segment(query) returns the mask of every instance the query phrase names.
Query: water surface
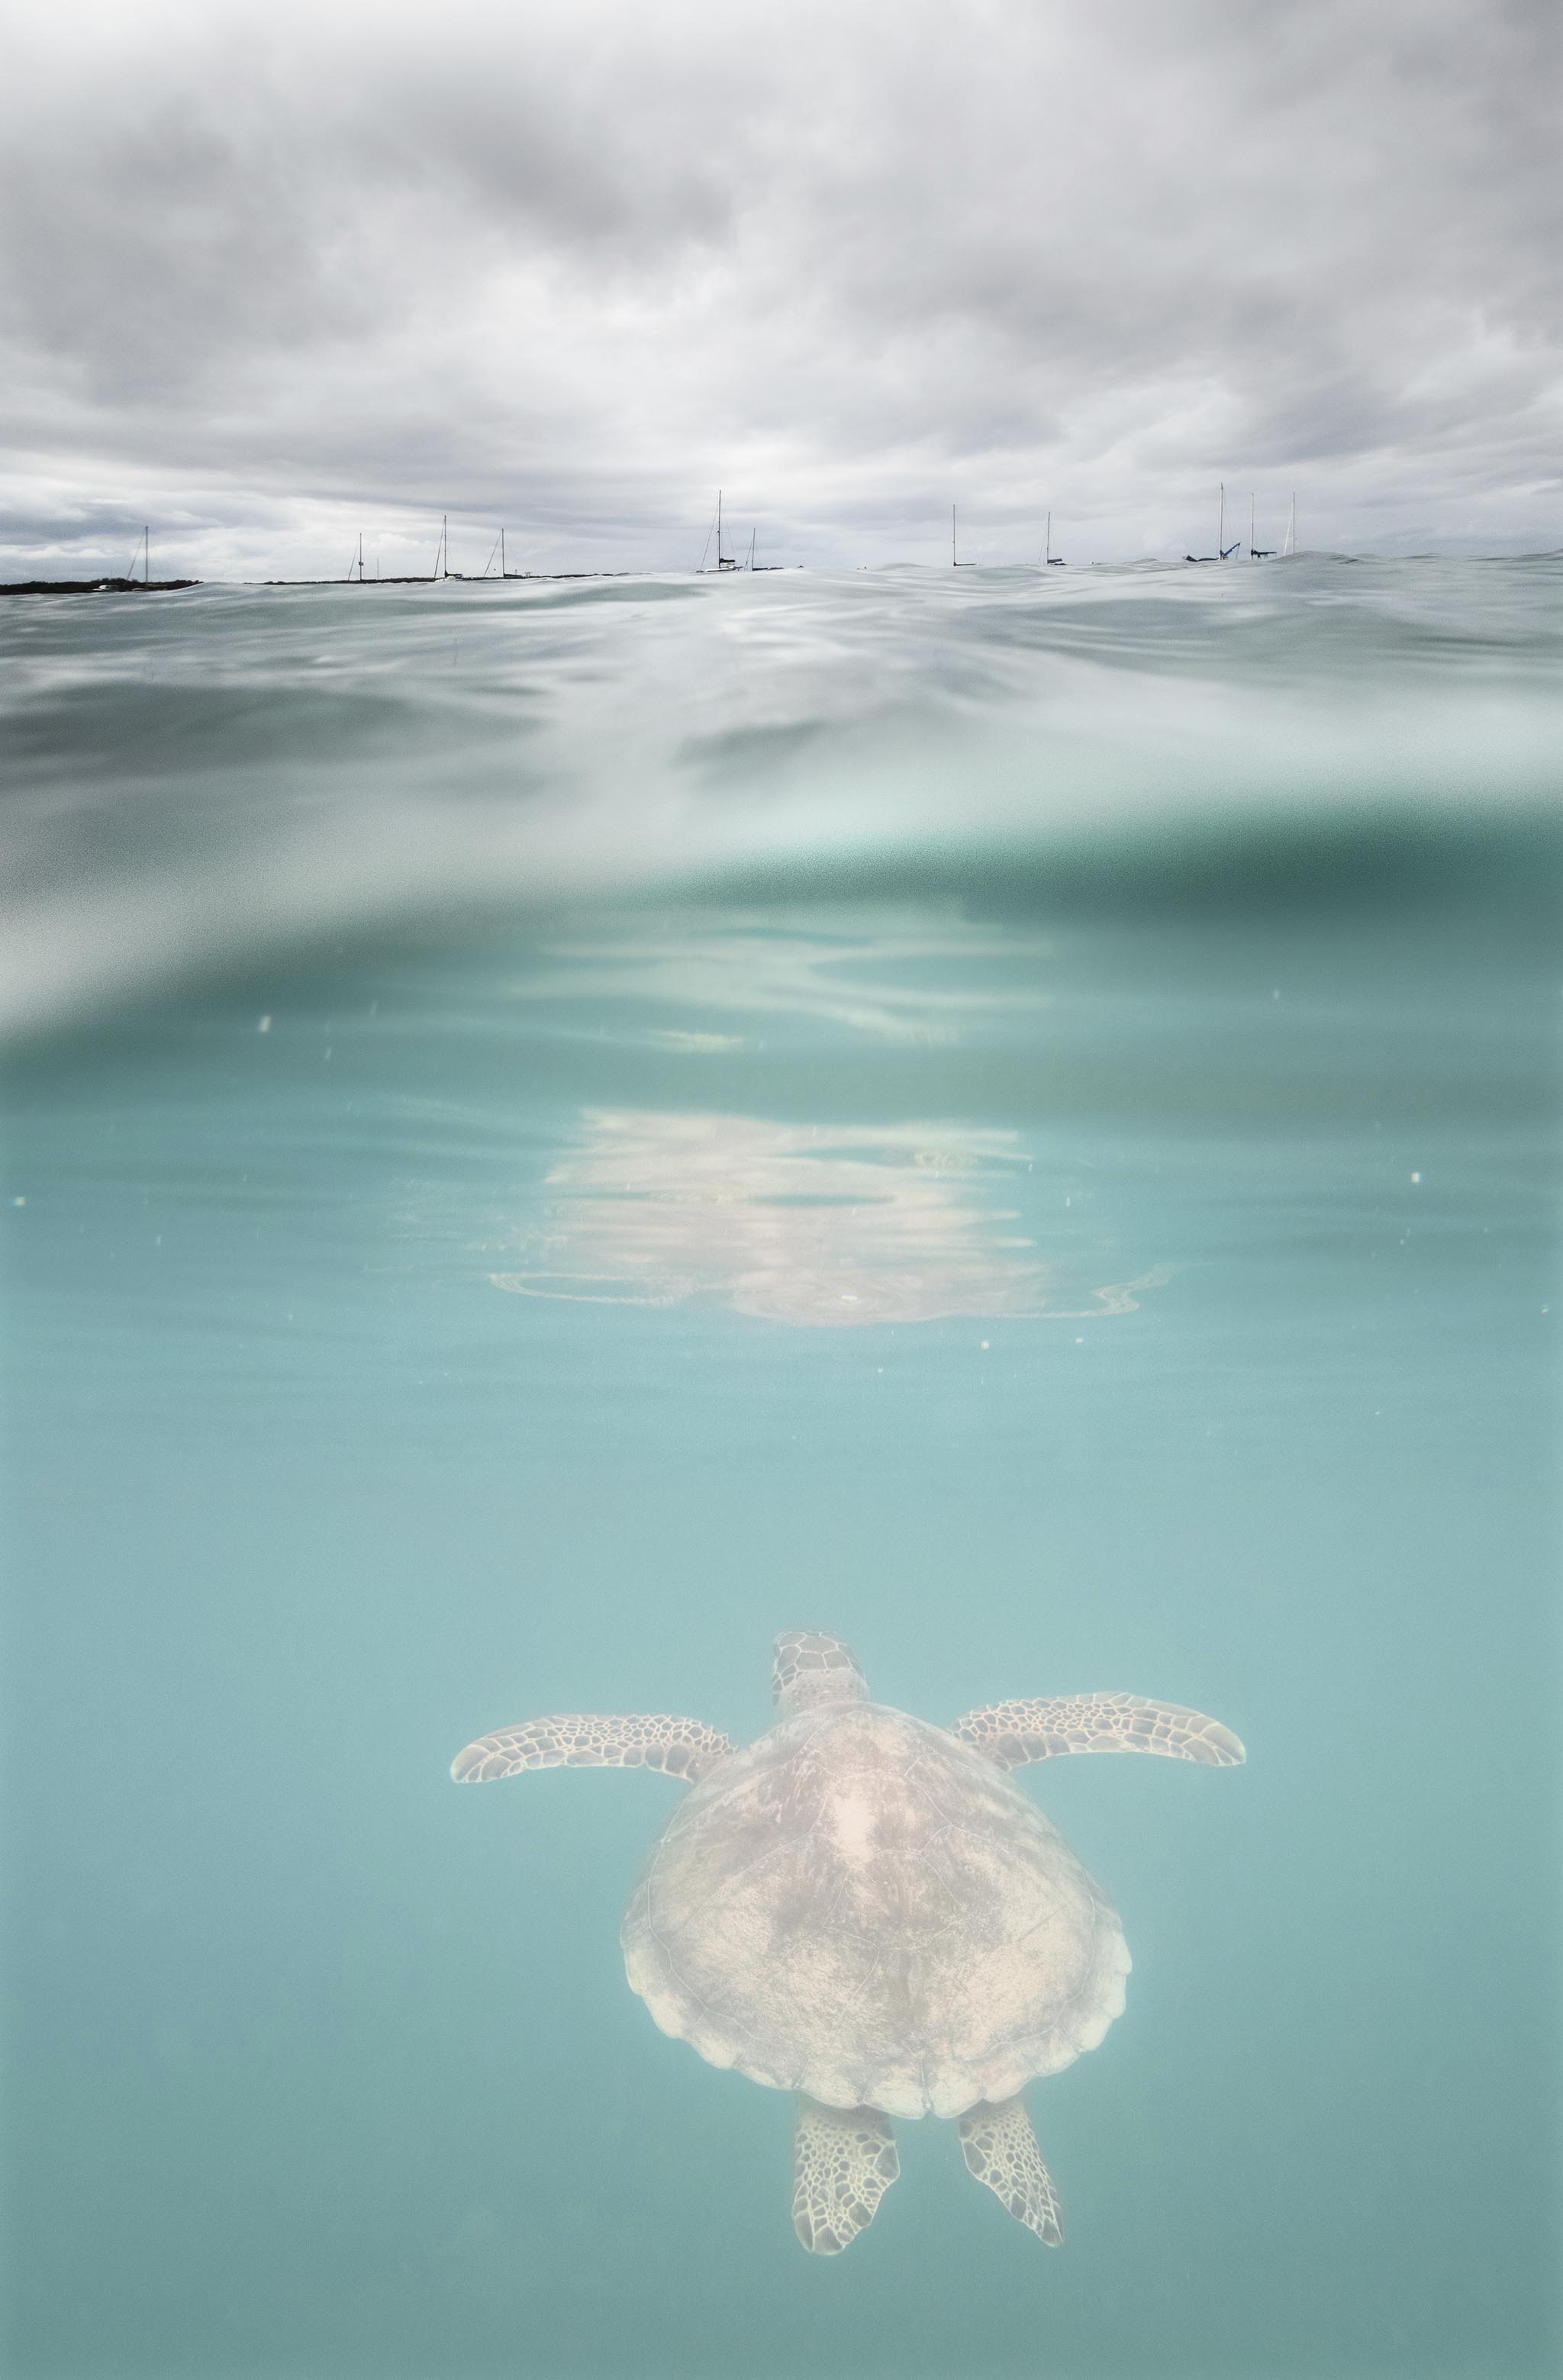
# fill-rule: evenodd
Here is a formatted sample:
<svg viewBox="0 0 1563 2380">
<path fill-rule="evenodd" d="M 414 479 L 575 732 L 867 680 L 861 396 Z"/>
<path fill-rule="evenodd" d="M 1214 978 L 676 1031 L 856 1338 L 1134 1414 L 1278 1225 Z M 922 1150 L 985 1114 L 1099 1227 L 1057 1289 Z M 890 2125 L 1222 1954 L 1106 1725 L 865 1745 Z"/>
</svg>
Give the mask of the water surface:
<svg viewBox="0 0 1563 2380">
<path fill-rule="evenodd" d="M 1557 1162 L 1556 564 L 1349 565 L 1268 572 L 877 574 L 557 589 L 217 591 L 7 611 L 11 886 L 5 1159 L 7 2369 L 25 2374 L 597 2374 L 1543 2375 L 1557 2362 Z M 1119 1759 L 1049 1763 L 1024 1780 L 1119 1906 L 1136 1967 L 1102 2047 L 1031 2095 L 1067 2230 L 1046 2253 L 964 2175 L 951 2126 L 901 2126 L 902 2179 L 847 2257 L 806 2258 L 788 2226 L 789 2106 L 662 2037 L 623 1984 L 618 1916 L 677 1787 L 645 1774 L 555 1774 L 457 1793 L 446 1767 L 475 1732 L 551 1708 L 682 1709 L 746 1738 L 766 1726 L 769 1640 L 800 1624 L 845 1634 L 880 1697 L 941 1721 L 996 1697 L 1122 1686 L 1209 1709 L 1248 1742 L 1242 1771 Z"/>
</svg>

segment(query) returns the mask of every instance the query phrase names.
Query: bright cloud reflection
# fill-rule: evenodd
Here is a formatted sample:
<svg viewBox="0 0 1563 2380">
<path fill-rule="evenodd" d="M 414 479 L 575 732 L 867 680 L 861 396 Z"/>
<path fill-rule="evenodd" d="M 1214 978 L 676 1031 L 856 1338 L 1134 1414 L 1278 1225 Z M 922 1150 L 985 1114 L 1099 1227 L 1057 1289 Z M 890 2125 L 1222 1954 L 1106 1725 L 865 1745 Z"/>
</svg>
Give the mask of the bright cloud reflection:
<svg viewBox="0 0 1563 2380">
<path fill-rule="evenodd" d="M 661 1307 L 702 1295 L 758 1318 L 798 1326 L 830 1327 L 971 1318 L 1088 1319 L 1129 1313 L 1163 1274 L 1093 1288 L 1070 1281 L 1041 1256 L 1008 1200 L 1030 1161 L 1015 1133 L 962 1126 L 820 1127 L 728 1114 L 586 1110 L 580 1146 L 548 1173 L 544 1216 L 517 1242 L 523 1265 L 491 1276 L 497 1287 L 524 1295 Z"/>
</svg>

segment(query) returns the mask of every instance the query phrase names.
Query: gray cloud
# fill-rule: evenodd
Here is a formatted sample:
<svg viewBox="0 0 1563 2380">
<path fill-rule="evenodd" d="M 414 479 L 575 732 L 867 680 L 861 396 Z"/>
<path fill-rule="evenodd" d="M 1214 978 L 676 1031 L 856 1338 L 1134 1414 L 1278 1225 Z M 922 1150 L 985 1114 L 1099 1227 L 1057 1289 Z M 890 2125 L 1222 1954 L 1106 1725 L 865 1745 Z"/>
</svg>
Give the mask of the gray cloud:
<svg viewBox="0 0 1563 2380">
<path fill-rule="evenodd" d="M 360 526 L 388 567 L 427 567 L 431 514 L 448 508 L 477 567 L 485 524 L 505 519 L 532 565 L 687 566 L 719 479 L 778 558 L 935 558 L 949 501 L 961 501 L 973 553 L 1026 559 L 1050 504 L 1078 558 L 1177 551 L 1203 533 L 1215 479 L 1258 490 L 1272 521 L 1296 485 L 1311 541 L 1354 548 L 1561 543 L 1556 14 L 1515 0 L 1313 0 L 1310 6 L 991 0 L 840 6 L 574 0 L 556 6 L 162 5 L 41 11 L 14 45 L 5 108 L 3 370 L 12 451 L 0 526 L 13 567 L 119 566 L 127 530 L 153 516 L 167 564 L 252 575 L 338 568 Z"/>
</svg>

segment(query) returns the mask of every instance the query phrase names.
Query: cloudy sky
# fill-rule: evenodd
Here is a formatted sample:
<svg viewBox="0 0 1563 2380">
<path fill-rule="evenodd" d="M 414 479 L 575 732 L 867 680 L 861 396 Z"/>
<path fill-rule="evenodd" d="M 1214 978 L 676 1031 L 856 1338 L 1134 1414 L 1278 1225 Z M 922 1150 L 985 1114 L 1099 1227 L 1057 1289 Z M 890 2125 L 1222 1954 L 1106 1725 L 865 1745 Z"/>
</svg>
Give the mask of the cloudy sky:
<svg viewBox="0 0 1563 2380">
<path fill-rule="evenodd" d="M 761 559 L 847 563 L 941 559 L 956 501 L 970 559 L 1035 560 L 1046 509 L 1071 560 L 1211 550 L 1217 481 L 1274 542 L 1295 488 L 1302 543 L 1355 551 L 1522 551 L 1563 544 L 1559 13 L 1553 0 L 55 0 L 12 15 L 0 84 L 4 277 L 0 297 L 0 574 L 124 567 L 142 520 L 153 523 L 153 568 L 244 577 L 340 572 L 359 532 L 384 571 L 429 568 L 441 512 L 450 512 L 454 566 L 479 569 L 501 523 L 513 566 L 690 568 L 721 483 L 739 540 L 757 527 Z"/>
</svg>

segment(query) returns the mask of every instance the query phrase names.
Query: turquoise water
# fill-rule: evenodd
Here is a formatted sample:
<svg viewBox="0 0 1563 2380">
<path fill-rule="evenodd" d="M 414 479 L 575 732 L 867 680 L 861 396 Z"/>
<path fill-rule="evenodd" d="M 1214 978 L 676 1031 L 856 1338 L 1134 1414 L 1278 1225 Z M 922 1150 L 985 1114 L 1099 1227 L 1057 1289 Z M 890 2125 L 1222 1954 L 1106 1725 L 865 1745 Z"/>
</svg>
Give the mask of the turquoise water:
<svg viewBox="0 0 1563 2380">
<path fill-rule="evenodd" d="M 1557 1378 L 1558 564 L 1354 565 L 1320 559 L 1273 571 L 896 573 L 563 589 L 249 591 L 8 608 L 1 722 L 13 747 L 6 1005 L 6 2369 L 23 2374 L 592 2374 L 1543 2375 L 1558 2363 Z M 965 2176 L 951 2125 L 901 2125 L 902 2178 L 846 2257 L 805 2257 L 789 2227 L 790 2105 L 661 2036 L 624 1983 L 617 1929 L 636 1874 L 679 1789 L 649 1774 L 550 1774 L 458 1793 L 447 1763 L 480 1730 L 551 1709 L 683 1710 L 747 1739 L 767 1726 L 770 1640 L 799 1625 L 844 1634 L 881 1698 L 939 1721 L 998 1697 L 1122 1687 L 1198 1706 L 1246 1739 L 1246 1768 L 1057 1760 L 1021 1778 L 1117 1904 L 1136 1966 L 1102 2046 L 1030 2095 L 1067 2237 L 1046 2252 Z"/>
</svg>

